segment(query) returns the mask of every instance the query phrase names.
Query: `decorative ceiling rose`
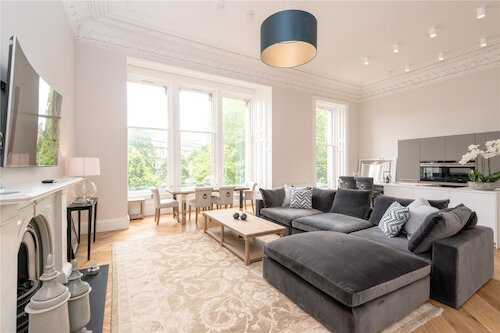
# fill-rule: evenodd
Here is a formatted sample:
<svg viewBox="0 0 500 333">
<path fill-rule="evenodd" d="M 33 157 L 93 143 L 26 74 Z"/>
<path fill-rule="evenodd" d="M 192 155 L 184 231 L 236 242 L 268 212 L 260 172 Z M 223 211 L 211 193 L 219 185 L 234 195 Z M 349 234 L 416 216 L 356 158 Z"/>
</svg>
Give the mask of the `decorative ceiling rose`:
<svg viewBox="0 0 500 333">
<path fill-rule="evenodd" d="M 268 17 L 261 25 L 261 61 L 270 66 L 284 68 L 294 67 L 302 65 L 314 59 L 317 53 L 317 19 L 311 14 L 301 10 L 285 10 L 276 13 Z"/>
</svg>

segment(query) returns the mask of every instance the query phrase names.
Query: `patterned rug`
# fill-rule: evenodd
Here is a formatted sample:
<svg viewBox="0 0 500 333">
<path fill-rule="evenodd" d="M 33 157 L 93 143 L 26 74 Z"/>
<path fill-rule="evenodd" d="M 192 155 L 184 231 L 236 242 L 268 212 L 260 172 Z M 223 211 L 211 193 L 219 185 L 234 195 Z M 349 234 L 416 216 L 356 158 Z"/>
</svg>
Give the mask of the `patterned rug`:
<svg viewBox="0 0 500 333">
<path fill-rule="evenodd" d="M 187 232 L 181 234 L 113 244 L 113 283 L 112 332 L 126 333 L 181 332 L 277 332 L 289 333 L 310 332 L 329 332 L 323 326 L 268 283 L 262 276 L 262 263 L 258 262 L 246 267 L 239 259 L 202 232 Z M 431 319 L 441 314 L 442 309 L 427 303 L 383 332 L 410 332 Z"/>
</svg>

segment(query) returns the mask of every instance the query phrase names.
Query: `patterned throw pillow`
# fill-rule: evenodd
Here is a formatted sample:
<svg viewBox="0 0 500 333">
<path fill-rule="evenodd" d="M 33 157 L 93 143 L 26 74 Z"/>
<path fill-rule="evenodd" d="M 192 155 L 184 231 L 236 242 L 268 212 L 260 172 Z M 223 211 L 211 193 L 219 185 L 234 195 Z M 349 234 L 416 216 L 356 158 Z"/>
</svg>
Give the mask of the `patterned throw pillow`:
<svg viewBox="0 0 500 333">
<path fill-rule="evenodd" d="M 311 188 L 294 188 L 293 186 L 292 191 L 290 204 L 290 208 L 307 209 L 312 209 L 312 192 L 313 192 Z"/>
<path fill-rule="evenodd" d="M 395 237 L 400 231 L 403 226 L 409 218 L 410 214 L 410 211 L 408 207 L 403 206 L 398 202 L 396 201 L 391 204 L 382 217 L 378 226 L 388 237 Z"/>
</svg>

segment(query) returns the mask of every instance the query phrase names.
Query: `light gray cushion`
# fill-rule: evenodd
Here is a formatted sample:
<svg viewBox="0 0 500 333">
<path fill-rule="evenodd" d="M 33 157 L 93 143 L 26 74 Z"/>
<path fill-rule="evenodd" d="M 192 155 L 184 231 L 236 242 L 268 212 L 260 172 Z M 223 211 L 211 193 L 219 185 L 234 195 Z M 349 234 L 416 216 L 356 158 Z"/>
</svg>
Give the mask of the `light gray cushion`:
<svg viewBox="0 0 500 333">
<path fill-rule="evenodd" d="M 427 218 L 420 228 L 413 234 L 409 241 L 409 250 L 415 253 L 421 253 L 429 251 L 433 242 L 450 237 L 458 233 L 467 223 L 472 214 L 471 210 L 462 204 L 449 211 L 443 211 L 431 214 Z"/>
<path fill-rule="evenodd" d="M 282 205 L 284 207 L 288 207 L 290 206 L 292 190 L 293 186 L 291 185 L 286 184 L 282 186 L 285 192 L 285 194 Z"/>
<path fill-rule="evenodd" d="M 292 188 L 292 191 L 290 203 L 290 208 L 301 209 L 312 209 L 312 189 L 310 188 Z"/>
<path fill-rule="evenodd" d="M 311 209 L 299 209 L 289 208 L 278 206 L 280 207 L 276 207 L 266 208 L 261 209 L 260 214 L 270 219 L 278 222 L 287 226 L 291 226 L 291 221 L 297 218 L 323 213 L 319 210 Z"/>
<path fill-rule="evenodd" d="M 398 235 L 401 229 L 408 219 L 409 217 L 409 208 L 402 206 L 399 202 L 395 201 L 389 207 L 383 216 L 378 226 L 388 237 L 394 237 Z"/>
<path fill-rule="evenodd" d="M 266 244 L 264 251 L 265 255 L 282 265 L 309 283 L 348 307 L 355 307 L 399 289 L 429 275 L 430 267 L 428 263 L 410 254 L 395 250 L 382 244 L 358 237 L 341 233 L 319 231 L 321 232 L 309 232 L 285 237 Z"/>
<path fill-rule="evenodd" d="M 328 231 L 333 231 L 347 233 L 372 227 L 373 226 L 369 221 L 341 214 L 330 213 L 316 215 L 299 218 L 292 221 L 292 227 L 305 231 L 319 231 L 323 230 Z"/>
<path fill-rule="evenodd" d="M 438 208 L 432 207 L 428 201 L 422 198 L 415 200 L 407 206 L 409 210 L 410 215 L 408 221 L 403 225 L 402 232 L 406 234 L 408 239 L 410 238 L 412 234 L 416 232 L 424 222 L 429 215 L 438 211 Z"/>
</svg>

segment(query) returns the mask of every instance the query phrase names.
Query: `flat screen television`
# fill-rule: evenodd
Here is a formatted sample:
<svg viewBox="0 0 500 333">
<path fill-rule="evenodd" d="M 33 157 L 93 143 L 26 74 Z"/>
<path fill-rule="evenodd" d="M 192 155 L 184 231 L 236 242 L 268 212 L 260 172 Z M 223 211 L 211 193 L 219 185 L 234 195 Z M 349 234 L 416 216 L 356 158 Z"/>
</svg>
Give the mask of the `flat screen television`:
<svg viewBox="0 0 500 333">
<path fill-rule="evenodd" d="M 28 60 L 21 47 L 17 38 L 13 36 L 10 41 L 6 90 L 2 95 L 2 105 L 1 129 L 4 139 L 1 159 L 3 167 L 57 166 L 58 162 L 62 96 L 56 91 L 37 73 Z"/>
</svg>

